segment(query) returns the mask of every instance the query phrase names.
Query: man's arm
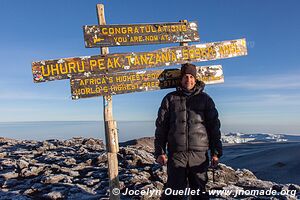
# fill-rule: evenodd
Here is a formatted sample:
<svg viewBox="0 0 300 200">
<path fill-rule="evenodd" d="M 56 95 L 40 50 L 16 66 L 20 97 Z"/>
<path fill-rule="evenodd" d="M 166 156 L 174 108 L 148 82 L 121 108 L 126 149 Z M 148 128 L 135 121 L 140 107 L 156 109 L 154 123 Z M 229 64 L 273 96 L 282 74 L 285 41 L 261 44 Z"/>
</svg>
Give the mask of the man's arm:
<svg viewBox="0 0 300 200">
<path fill-rule="evenodd" d="M 220 129 L 220 122 L 218 116 L 218 112 L 215 106 L 214 102 L 211 97 L 208 96 L 207 102 L 206 104 L 205 115 L 206 127 L 209 139 L 209 149 L 210 147 L 212 157 L 215 157 L 220 158 L 222 155 L 223 154 L 222 149 L 221 134 Z"/>
<path fill-rule="evenodd" d="M 156 121 L 155 139 L 154 141 L 155 151 L 154 156 L 155 154 L 155 158 L 157 158 L 162 155 L 164 155 L 166 154 L 166 150 L 167 138 L 169 127 L 169 102 L 167 97 L 166 95 L 162 101 L 161 105 L 159 109 L 158 114 Z"/>
</svg>

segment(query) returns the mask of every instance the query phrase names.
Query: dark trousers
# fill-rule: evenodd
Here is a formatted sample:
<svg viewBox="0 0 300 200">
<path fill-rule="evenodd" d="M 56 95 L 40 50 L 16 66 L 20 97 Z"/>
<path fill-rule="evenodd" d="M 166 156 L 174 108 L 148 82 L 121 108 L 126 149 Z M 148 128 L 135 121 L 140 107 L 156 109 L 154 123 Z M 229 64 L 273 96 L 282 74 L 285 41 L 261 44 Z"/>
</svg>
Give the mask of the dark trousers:
<svg viewBox="0 0 300 200">
<path fill-rule="evenodd" d="M 185 195 L 179 194 L 175 191 L 187 191 L 187 185 L 192 190 L 198 191 L 198 193 L 194 195 L 190 195 L 192 200 L 202 200 L 209 199 L 208 193 L 205 193 L 205 186 L 208 180 L 207 172 L 209 164 L 208 153 L 206 152 L 198 152 L 192 151 L 190 152 L 181 152 L 173 153 L 168 155 L 167 170 L 168 177 L 167 182 L 164 189 L 164 192 L 161 199 L 166 200 L 177 200 L 186 199 Z M 169 195 L 171 191 L 172 191 L 172 195 Z"/>
</svg>

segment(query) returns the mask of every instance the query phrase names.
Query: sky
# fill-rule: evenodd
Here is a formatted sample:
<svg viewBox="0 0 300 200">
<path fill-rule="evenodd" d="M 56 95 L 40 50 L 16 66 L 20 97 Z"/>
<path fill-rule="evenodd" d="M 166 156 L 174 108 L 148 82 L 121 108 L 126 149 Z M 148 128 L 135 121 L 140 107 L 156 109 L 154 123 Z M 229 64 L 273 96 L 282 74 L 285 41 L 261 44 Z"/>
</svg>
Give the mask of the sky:
<svg viewBox="0 0 300 200">
<path fill-rule="evenodd" d="M 103 120 L 103 101 L 102 97 L 75 100 L 71 100 L 71 94 L 69 80 L 62 80 L 36 84 L 32 81 L 31 62 L 36 61 L 81 56 L 97 55 L 100 51 L 96 48 L 85 48 L 84 43 L 82 25 L 97 25 L 96 4 L 103 3 L 105 7 L 105 15 L 107 24 L 130 24 L 141 23 L 174 22 L 184 19 L 198 22 L 198 29 L 201 43 L 247 38 L 248 55 L 234 58 L 197 63 L 197 66 L 215 64 L 222 64 L 225 78 L 224 84 L 207 85 L 205 90 L 214 100 L 219 113 L 223 132 L 245 132 L 249 133 L 260 132 L 296 134 L 300 134 L 300 67 L 299 55 L 300 49 L 300 15 L 299 11 L 300 1 L 294 0 L 279 1 L 263 0 L 242 1 L 238 0 L 218 0 L 204 1 L 194 0 L 177 1 L 153 0 L 149 1 L 131 0 L 109 0 L 105 1 L 87 0 L 0 0 L 0 22 L 1 26 L 0 39 L 0 69 L 0 122 L 49 121 L 97 121 Z M 126 94 L 113 96 L 113 109 L 114 119 L 118 121 L 155 121 L 162 98 L 173 89 Z M 110 53 L 151 51 L 165 47 L 177 46 L 179 44 L 146 45 L 117 47 L 109 47 Z M 173 68 L 180 66 L 169 66 Z"/>
</svg>

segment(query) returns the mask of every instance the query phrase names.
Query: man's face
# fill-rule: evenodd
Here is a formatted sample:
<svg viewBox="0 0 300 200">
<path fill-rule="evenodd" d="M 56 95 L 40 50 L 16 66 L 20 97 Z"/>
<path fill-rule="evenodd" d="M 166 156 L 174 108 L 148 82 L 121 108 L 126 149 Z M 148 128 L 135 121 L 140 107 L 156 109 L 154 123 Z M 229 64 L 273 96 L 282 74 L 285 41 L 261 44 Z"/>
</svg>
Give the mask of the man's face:
<svg viewBox="0 0 300 200">
<path fill-rule="evenodd" d="M 183 87 L 188 90 L 192 90 L 194 87 L 196 83 L 196 80 L 194 76 L 190 74 L 187 74 L 183 75 L 183 76 L 181 80 L 181 83 L 182 87 Z"/>
</svg>

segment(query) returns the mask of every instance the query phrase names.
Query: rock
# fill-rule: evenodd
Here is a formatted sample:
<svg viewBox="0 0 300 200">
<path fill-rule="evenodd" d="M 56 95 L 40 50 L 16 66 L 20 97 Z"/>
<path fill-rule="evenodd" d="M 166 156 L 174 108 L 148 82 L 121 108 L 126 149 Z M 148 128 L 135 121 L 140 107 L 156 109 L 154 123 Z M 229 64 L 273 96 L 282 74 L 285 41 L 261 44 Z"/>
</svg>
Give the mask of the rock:
<svg viewBox="0 0 300 200">
<path fill-rule="evenodd" d="M 33 166 L 29 168 L 25 168 L 21 170 L 20 175 L 22 177 L 27 177 L 36 176 L 41 172 L 43 171 L 44 167 L 37 167 Z"/>
<path fill-rule="evenodd" d="M 57 183 L 64 179 L 65 179 L 66 176 L 64 175 L 53 175 L 51 176 L 50 176 L 42 178 L 41 182 L 44 183 L 50 184 Z"/>
<path fill-rule="evenodd" d="M 86 147 L 87 148 L 90 150 L 97 151 L 102 150 L 104 149 L 104 145 L 102 140 L 98 140 L 91 138 L 87 138 L 89 139 L 84 139 L 83 143 Z"/>
<path fill-rule="evenodd" d="M 242 188 L 249 189 L 254 189 L 252 188 L 261 189 L 268 189 L 272 188 L 273 184 L 272 182 L 259 180 L 257 179 L 240 179 L 234 184 L 237 186 L 244 187 Z"/>
<path fill-rule="evenodd" d="M 63 193 L 61 192 L 51 191 L 53 192 L 50 192 L 41 196 L 44 198 L 47 199 L 55 200 L 59 199 L 63 199 L 64 197 Z"/>
<path fill-rule="evenodd" d="M 165 166 L 160 166 L 159 164 L 155 164 L 154 166 L 153 164 L 152 171 L 153 176 L 152 174 L 152 176 L 153 180 L 161 182 L 164 184 L 167 182 L 167 167 Z"/>
<path fill-rule="evenodd" d="M 30 164 L 26 161 L 21 159 L 22 160 L 18 160 L 17 163 L 16 162 L 18 168 L 21 169 L 27 168 L 29 165 Z"/>
<path fill-rule="evenodd" d="M 98 183 L 99 183 L 100 179 L 89 178 L 85 178 L 87 179 L 84 179 L 83 183 L 88 186 L 93 186 Z"/>
<path fill-rule="evenodd" d="M 23 193 L 25 195 L 33 195 L 34 192 L 36 192 L 36 190 L 29 188 L 30 189 L 26 189 Z"/>
<path fill-rule="evenodd" d="M 16 179 L 7 179 L 9 180 L 5 181 L 2 187 L 5 188 L 10 188 L 15 186 L 19 184 L 18 180 Z"/>
<path fill-rule="evenodd" d="M 107 154 L 105 153 L 100 154 L 95 160 L 97 161 L 95 163 L 98 165 L 102 163 L 108 162 L 107 161 Z"/>
<path fill-rule="evenodd" d="M 107 165 L 107 154 L 104 150 L 104 146 L 102 140 L 80 137 L 62 141 L 58 140 L 48 140 L 43 142 L 7 140 L 0 137 L 0 173 L 0 199 L 89 199 L 108 199 L 108 193 L 109 185 Z M 121 146 L 118 154 L 119 170 L 119 181 L 121 191 L 125 191 L 126 188 L 140 190 L 162 190 L 167 180 L 167 173 L 166 166 L 161 166 L 156 163 L 153 154 L 153 138 L 142 138 L 144 139 L 130 141 Z M 213 179 L 213 171 L 209 169 L 207 189 L 246 190 L 251 189 L 264 190 L 272 188 L 278 191 L 288 190 L 295 191 L 299 196 L 300 190 L 300 186 L 293 184 L 277 184 L 272 182 L 260 180 L 250 171 L 246 169 L 234 169 L 221 163 L 218 168 L 214 171 L 214 182 Z M 270 196 L 240 195 L 236 198 L 243 199 L 296 199 L 291 196 Z M 124 197 L 124 199 L 158 199 L 160 195 L 152 197 L 148 196 L 132 196 Z M 222 197 L 215 197 L 226 199 L 235 199 L 235 197 L 222 195 Z"/>
<path fill-rule="evenodd" d="M 164 186 L 164 184 L 158 181 L 156 181 L 153 183 L 155 187 L 159 190 L 162 190 Z"/>
<path fill-rule="evenodd" d="M 300 186 L 298 185 L 293 184 L 289 184 L 288 187 L 289 190 L 297 190 L 295 191 L 300 192 Z"/>
<path fill-rule="evenodd" d="M 16 161 L 17 160 L 12 159 L 8 158 L 10 159 L 5 159 L 0 162 L 0 166 L 4 167 L 2 168 L 5 169 L 15 169 L 17 168 Z"/>
<path fill-rule="evenodd" d="M 11 199 L 16 200 L 31 200 L 31 198 L 27 197 L 24 195 L 17 194 L 12 192 L 5 192 L 0 190 L 0 200 L 13 200 Z"/>
<path fill-rule="evenodd" d="M 152 176 L 149 173 L 142 171 L 137 175 L 134 175 L 130 180 L 129 182 L 132 184 L 141 183 L 150 183 L 152 182 L 148 179 Z"/>
<path fill-rule="evenodd" d="M 124 142 L 123 142 L 118 145 L 121 147 L 125 147 L 129 146 L 134 148 L 148 150 L 146 151 L 154 152 L 154 137 L 144 137 L 142 138 L 131 140 Z"/>
<path fill-rule="evenodd" d="M 0 174 L 0 176 L 4 178 L 5 180 L 17 178 L 19 175 L 18 173 L 12 172 L 7 172 L 9 173 Z"/>
<path fill-rule="evenodd" d="M 7 156 L 7 153 L 5 152 L 0 152 L 0 157 L 1 159 Z"/>
<path fill-rule="evenodd" d="M 64 167 L 63 167 L 60 169 L 61 171 L 62 172 L 68 175 L 68 176 L 75 177 L 79 176 L 80 175 L 78 171 L 73 171 L 72 169 Z"/>
<path fill-rule="evenodd" d="M 37 191 L 39 192 L 42 191 L 45 186 L 41 183 L 34 183 L 31 187 L 30 189 L 34 189 L 32 190 Z"/>
<path fill-rule="evenodd" d="M 68 158 L 64 159 L 63 163 L 68 166 L 71 166 L 76 164 L 76 159 L 72 158 Z"/>
<path fill-rule="evenodd" d="M 152 165 L 155 161 L 153 154 L 150 153 L 144 150 L 138 150 L 130 147 L 126 147 L 124 148 L 120 148 L 120 154 L 124 154 L 123 155 L 124 158 L 123 163 L 128 166 L 145 167 L 147 165 Z"/>
</svg>

